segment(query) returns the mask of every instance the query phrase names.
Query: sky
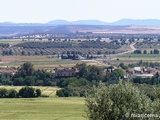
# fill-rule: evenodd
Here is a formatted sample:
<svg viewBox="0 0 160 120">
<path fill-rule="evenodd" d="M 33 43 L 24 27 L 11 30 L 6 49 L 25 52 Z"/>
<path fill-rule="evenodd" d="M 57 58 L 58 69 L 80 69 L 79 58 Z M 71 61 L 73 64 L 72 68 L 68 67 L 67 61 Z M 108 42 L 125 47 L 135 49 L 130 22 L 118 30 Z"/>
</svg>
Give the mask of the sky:
<svg viewBox="0 0 160 120">
<path fill-rule="evenodd" d="M 106 22 L 113 22 L 122 19 L 128 19 L 126 18 L 135 19 L 160 19 L 160 0 L 0 0 L 0 22 L 5 22 L 26 23 L 45 23 L 54 20 L 61 19 L 69 21 L 84 20 L 98 20 Z"/>
</svg>

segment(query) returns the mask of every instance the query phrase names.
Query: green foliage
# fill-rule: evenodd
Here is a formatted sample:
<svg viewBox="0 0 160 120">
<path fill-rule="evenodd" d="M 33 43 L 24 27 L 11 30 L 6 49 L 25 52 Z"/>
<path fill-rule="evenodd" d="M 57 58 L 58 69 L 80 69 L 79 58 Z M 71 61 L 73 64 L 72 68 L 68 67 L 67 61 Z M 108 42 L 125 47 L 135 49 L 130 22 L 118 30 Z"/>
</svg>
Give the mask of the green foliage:
<svg viewBox="0 0 160 120">
<path fill-rule="evenodd" d="M 23 85 L 24 81 L 25 80 L 21 77 L 16 77 L 18 78 L 14 78 L 13 85 L 18 86 L 19 86 Z"/>
<path fill-rule="evenodd" d="M 8 98 L 14 98 L 18 97 L 18 95 L 17 97 L 18 93 L 15 89 L 11 89 L 9 90 L 8 91 Z"/>
<path fill-rule="evenodd" d="M 0 98 L 16 98 L 17 96 L 17 91 L 13 89 L 9 90 L 8 90 L 5 88 L 0 88 Z"/>
<path fill-rule="evenodd" d="M 160 63 L 158 62 L 145 62 L 141 60 L 137 63 L 129 64 L 128 63 L 128 67 L 133 68 L 131 67 L 140 66 L 150 67 L 154 68 L 156 66 L 160 66 Z"/>
<path fill-rule="evenodd" d="M 135 49 L 134 54 L 141 54 L 142 53 L 141 50 L 136 50 Z"/>
<path fill-rule="evenodd" d="M 119 84 L 110 85 L 106 86 L 104 84 L 100 84 L 97 88 L 95 87 L 94 86 L 94 91 L 92 95 L 89 95 L 86 99 L 86 104 L 88 109 L 87 114 L 89 119 L 92 120 L 130 120 L 135 118 L 131 118 L 124 116 L 127 114 L 126 113 L 130 115 L 131 114 L 140 114 L 147 113 L 158 114 L 159 112 L 160 104 L 159 99 L 157 99 L 154 101 L 150 100 L 150 99 L 147 95 L 142 92 L 136 87 L 132 85 L 133 84 L 127 82 L 125 83 L 120 82 Z"/>
<path fill-rule="evenodd" d="M 73 90 L 69 88 L 63 88 L 63 89 L 56 91 L 56 95 L 60 97 L 69 97 L 73 96 Z"/>
<path fill-rule="evenodd" d="M 123 62 L 118 65 L 122 68 L 122 69 L 127 70 L 128 68 Z"/>
<path fill-rule="evenodd" d="M 91 83 L 85 79 L 83 78 L 78 78 L 80 79 L 74 78 L 63 78 L 57 81 L 57 86 L 62 87 L 63 87 L 62 89 L 57 91 L 56 94 L 57 96 L 62 97 L 77 96 L 81 97 L 86 95 L 85 94 L 85 93 L 90 91 L 91 87 Z"/>
<path fill-rule="evenodd" d="M 32 63 L 27 62 L 22 65 L 21 66 L 18 70 L 16 74 L 14 75 L 17 76 L 19 77 L 20 76 L 24 78 L 27 76 L 32 76 L 34 72 L 35 71 Z"/>
<path fill-rule="evenodd" d="M 79 43 L 74 43 L 74 44 L 70 42 L 58 42 L 52 41 L 54 42 L 26 42 L 15 45 L 15 47 L 32 48 L 30 49 L 40 48 L 38 49 L 54 48 L 76 48 L 74 47 L 79 48 L 104 48 L 113 49 L 117 49 L 121 47 L 118 45 L 113 44 L 99 41 L 82 41 Z"/>
<path fill-rule="evenodd" d="M 79 72 L 75 75 L 79 78 L 84 78 L 90 81 L 96 80 L 94 81 L 99 81 L 103 79 L 103 69 L 100 67 L 99 67 L 92 65 L 87 66 L 86 64 L 82 63 L 83 64 L 78 64 L 77 66 L 79 70 Z"/>
<path fill-rule="evenodd" d="M 119 77 L 122 78 L 124 77 L 124 71 L 121 69 L 115 69 L 114 72 L 117 72 Z"/>
<path fill-rule="evenodd" d="M 40 89 L 36 89 L 35 93 L 36 91 L 36 95 L 34 96 L 39 97 L 42 95 L 40 94 L 42 94 Z"/>
<path fill-rule="evenodd" d="M 0 98 L 6 98 L 8 96 L 8 92 L 6 88 L 1 88 L 0 91 Z"/>
<path fill-rule="evenodd" d="M 54 76 L 53 75 L 51 72 L 49 72 L 42 70 L 35 70 L 32 63 L 24 63 L 18 70 L 18 72 L 14 75 L 12 79 L 13 81 L 13 85 L 19 86 L 23 85 L 30 86 L 35 86 L 33 85 L 40 86 L 51 86 L 55 85 L 53 81 L 52 81 Z"/>
<path fill-rule="evenodd" d="M 24 87 L 20 89 L 18 94 L 20 98 L 21 97 L 24 98 L 29 98 L 38 97 L 42 94 L 41 93 L 40 89 L 35 89 L 32 87 Z"/>
</svg>

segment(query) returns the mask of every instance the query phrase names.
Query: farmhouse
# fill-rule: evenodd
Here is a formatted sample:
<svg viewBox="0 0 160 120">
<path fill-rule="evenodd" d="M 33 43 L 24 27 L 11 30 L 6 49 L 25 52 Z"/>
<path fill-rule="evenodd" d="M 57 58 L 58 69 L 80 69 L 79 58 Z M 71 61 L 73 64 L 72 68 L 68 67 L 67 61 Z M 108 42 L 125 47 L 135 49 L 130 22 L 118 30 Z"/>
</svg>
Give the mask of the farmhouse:
<svg viewBox="0 0 160 120">
<path fill-rule="evenodd" d="M 128 73 L 126 73 L 127 78 L 136 77 L 147 78 L 151 78 L 158 72 L 160 71 L 154 68 L 149 67 L 147 68 L 143 66 L 140 67 L 136 67 L 129 69 Z"/>
<path fill-rule="evenodd" d="M 6 73 L 14 75 L 15 74 L 17 70 L 9 69 L 0 69 L 0 74 L 6 74 Z"/>
<path fill-rule="evenodd" d="M 155 75 L 151 74 L 137 74 L 134 76 L 138 77 L 145 78 L 151 78 Z"/>
<path fill-rule="evenodd" d="M 69 77 L 73 76 L 76 72 L 78 72 L 77 68 L 75 67 L 70 67 L 72 68 L 66 67 L 59 67 L 61 68 L 56 68 L 54 69 L 55 73 L 55 77 Z"/>
</svg>

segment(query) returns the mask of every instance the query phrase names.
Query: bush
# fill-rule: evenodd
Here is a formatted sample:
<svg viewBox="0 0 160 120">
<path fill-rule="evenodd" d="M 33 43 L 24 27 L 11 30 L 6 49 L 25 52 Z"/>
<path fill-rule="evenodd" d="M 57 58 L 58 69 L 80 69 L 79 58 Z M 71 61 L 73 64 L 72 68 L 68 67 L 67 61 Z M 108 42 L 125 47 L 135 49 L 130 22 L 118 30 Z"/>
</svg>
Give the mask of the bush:
<svg viewBox="0 0 160 120">
<path fill-rule="evenodd" d="M 18 94 L 20 98 L 21 97 L 24 98 L 28 98 L 39 97 L 41 94 L 41 90 L 40 89 L 36 89 L 36 90 L 32 87 L 24 87 L 20 89 Z"/>
<path fill-rule="evenodd" d="M 73 92 L 72 89 L 68 88 L 63 88 L 63 89 L 56 91 L 56 95 L 60 97 L 68 97 L 73 96 Z"/>
<path fill-rule="evenodd" d="M 40 89 L 36 89 L 36 97 L 40 97 L 41 95 L 41 90 Z"/>
<path fill-rule="evenodd" d="M 8 96 L 8 92 L 6 88 L 0 88 L 0 98 L 6 98 Z"/>
<path fill-rule="evenodd" d="M 14 98 L 18 97 L 18 92 L 16 90 L 12 89 L 10 90 L 8 90 L 8 98 Z"/>
</svg>

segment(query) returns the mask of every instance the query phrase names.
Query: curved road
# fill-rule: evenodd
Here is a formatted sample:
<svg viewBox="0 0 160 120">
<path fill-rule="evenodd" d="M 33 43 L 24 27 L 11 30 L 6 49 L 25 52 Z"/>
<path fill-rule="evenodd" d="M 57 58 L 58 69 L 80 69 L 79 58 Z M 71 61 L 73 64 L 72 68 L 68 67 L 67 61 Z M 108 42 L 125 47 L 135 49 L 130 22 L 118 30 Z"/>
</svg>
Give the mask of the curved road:
<svg viewBox="0 0 160 120">
<path fill-rule="evenodd" d="M 112 57 L 116 57 L 116 56 L 130 53 L 135 52 L 133 51 L 137 49 L 133 46 L 137 43 L 132 43 L 134 44 L 130 44 L 130 46 L 131 50 L 124 52 L 116 54 L 111 55 L 107 55 L 107 58 L 108 56 L 110 60 Z M 99 64 L 104 66 L 108 66 L 109 65 L 103 62 L 104 59 L 100 59 L 88 60 L 82 60 L 85 58 L 81 57 L 84 58 L 80 61 L 89 62 L 90 61 L 95 62 Z M 105 61 L 107 59 L 106 57 Z"/>
<path fill-rule="evenodd" d="M 124 52 L 116 54 L 114 54 L 115 56 L 120 55 L 121 55 L 134 52 L 136 49 L 134 46 L 136 43 L 132 43 L 134 44 L 130 44 L 130 46 L 131 50 Z"/>
<path fill-rule="evenodd" d="M 107 55 L 107 58 L 108 56 L 110 60 L 112 57 L 116 57 L 117 56 L 126 54 L 134 52 L 136 49 L 134 46 L 136 43 L 132 43 L 134 44 L 130 44 L 130 46 L 131 50 L 124 52 L 111 55 Z M 104 59 L 95 59 L 94 62 L 98 62 L 96 63 L 106 66 L 107 66 L 109 65 L 103 62 Z M 106 60 L 106 59 L 105 58 L 105 60 Z"/>
</svg>

